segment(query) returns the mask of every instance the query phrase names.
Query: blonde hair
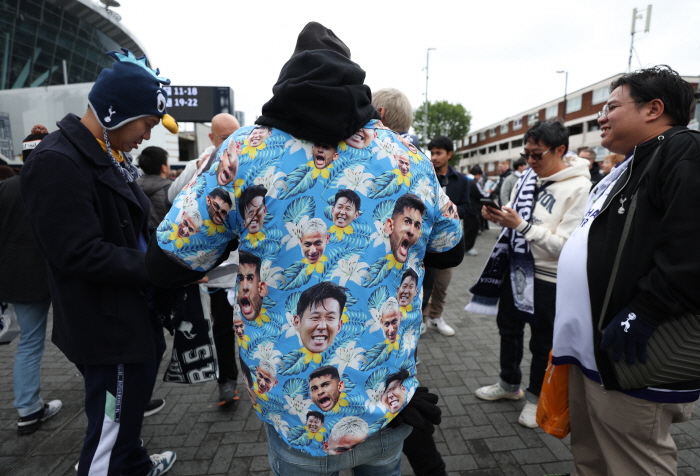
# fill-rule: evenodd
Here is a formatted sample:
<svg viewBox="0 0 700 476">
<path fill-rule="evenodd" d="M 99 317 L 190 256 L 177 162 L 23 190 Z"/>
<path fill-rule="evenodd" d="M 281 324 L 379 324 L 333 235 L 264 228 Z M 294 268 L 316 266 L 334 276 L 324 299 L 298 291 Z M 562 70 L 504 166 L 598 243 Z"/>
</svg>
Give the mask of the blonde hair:
<svg viewBox="0 0 700 476">
<path fill-rule="evenodd" d="M 409 100 L 405 94 L 398 90 L 393 88 L 384 88 L 372 94 L 372 104 L 377 110 L 382 106 L 385 110 L 383 124 L 387 127 L 397 132 L 407 132 L 411 125 L 413 120 L 413 110 Z"/>
</svg>

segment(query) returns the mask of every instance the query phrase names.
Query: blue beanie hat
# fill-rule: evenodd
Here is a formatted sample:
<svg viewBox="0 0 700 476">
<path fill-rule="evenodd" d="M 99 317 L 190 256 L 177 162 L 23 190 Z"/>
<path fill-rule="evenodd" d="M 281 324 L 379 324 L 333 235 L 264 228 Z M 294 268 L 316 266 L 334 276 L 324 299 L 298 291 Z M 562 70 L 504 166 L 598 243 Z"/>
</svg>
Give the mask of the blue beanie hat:
<svg viewBox="0 0 700 476">
<path fill-rule="evenodd" d="M 170 80 L 159 76 L 159 69 L 152 70 L 145 55 L 138 58 L 126 48 L 121 48 L 124 53 L 113 51 L 105 53 L 116 60 L 111 69 L 104 69 L 101 73 L 88 96 L 89 105 L 97 119 L 105 130 L 113 130 L 129 122 L 143 117 L 154 116 L 162 119 L 163 124 L 171 133 L 178 133 L 177 123 L 166 111 L 167 93 L 160 85 L 170 85 Z"/>
</svg>

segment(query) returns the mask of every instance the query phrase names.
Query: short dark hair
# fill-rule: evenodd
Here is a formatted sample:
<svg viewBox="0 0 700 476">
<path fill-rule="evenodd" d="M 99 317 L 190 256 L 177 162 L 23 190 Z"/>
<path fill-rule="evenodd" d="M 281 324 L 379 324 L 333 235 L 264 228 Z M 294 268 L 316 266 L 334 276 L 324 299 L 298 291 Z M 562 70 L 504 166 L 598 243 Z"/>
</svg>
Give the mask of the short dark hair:
<svg viewBox="0 0 700 476">
<path fill-rule="evenodd" d="M 239 251 L 239 270 L 241 265 L 246 264 L 254 264 L 256 268 L 256 274 L 259 279 L 260 277 L 261 263 L 261 259 L 257 256 L 249 252 L 243 251 Z"/>
<path fill-rule="evenodd" d="M 479 165 L 474 165 L 469 169 L 469 173 L 473 175 L 483 175 L 483 172 Z"/>
<path fill-rule="evenodd" d="M 402 369 L 397 372 L 393 374 L 389 375 L 385 383 L 385 389 L 389 389 L 388 388 L 393 381 L 402 381 L 408 378 L 409 374 L 408 370 L 404 369 Z"/>
<path fill-rule="evenodd" d="M 418 275 L 416 271 L 411 268 L 408 268 L 403 275 L 400 282 L 400 286 L 409 277 L 413 278 L 415 283 L 417 287 L 418 283 Z"/>
<path fill-rule="evenodd" d="M 161 172 L 161 165 L 168 165 L 168 152 L 161 148 L 153 145 L 142 150 L 139 159 L 139 167 L 143 170 L 146 175 L 159 175 Z"/>
<path fill-rule="evenodd" d="M 319 142 L 314 142 L 313 146 L 314 145 L 316 147 L 327 147 L 333 149 L 337 154 L 337 145 L 335 144 L 330 144 Z"/>
<path fill-rule="evenodd" d="M 222 200 L 226 203 L 231 207 L 234 206 L 229 193 L 223 188 L 219 187 L 214 189 L 210 192 L 209 197 L 214 198 L 218 198 Z"/>
<path fill-rule="evenodd" d="M 361 199 L 359 195 L 354 191 L 350 189 L 340 189 L 336 194 L 334 200 L 334 206 L 339 198 L 344 197 L 348 199 L 354 206 L 357 211 L 361 210 L 360 209 L 361 203 Z"/>
<path fill-rule="evenodd" d="M 267 189 L 262 185 L 253 185 L 246 188 L 242 193 L 239 199 L 239 211 L 241 218 L 245 221 L 245 215 L 247 206 L 255 197 L 260 196 L 263 198 L 263 205 L 267 204 L 265 203 L 265 197 L 267 193 Z"/>
<path fill-rule="evenodd" d="M 297 305 L 297 314 L 300 319 L 306 309 L 312 306 L 320 304 L 326 299 L 335 299 L 339 304 L 340 310 L 342 311 L 345 305 L 346 299 L 345 288 L 329 281 L 323 281 L 305 290 L 299 298 Z"/>
<path fill-rule="evenodd" d="M 322 422 L 320 423 L 325 423 L 325 418 L 323 414 L 317 411 L 309 411 L 306 416 L 308 421 L 308 418 L 312 416 L 313 416 L 317 418 Z"/>
<path fill-rule="evenodd" d="M 664 114 L 670 118 L 674 126 L 684 126 L 688 124 L 690 119 L 690 110 L 694 97 L 694 92 L 690 84 L 686 81 L 674 70 L 667 65 L 658 65 L 653 67 L 639 70 L 625 75 L 612 82 L 610 86 L 610 92 L 624 85 L 628 86 L 630 95 L 635 101 L 639 101 L 636 106 L 640 108 L 642 103 L 647 103 L 655 99 L 660 99 L 664 105 Z"/>
<path fill-rule="evenodd" d="M 562 145 L 565 146 L 564 154 L 568 151 L 569 139 L 569 130 L 560 119 L 553 119 L 555 120 L 541 121 L 536 122 L 524 135 L 524 142 L 526 143 L 530 140 L 536 143 L 541 142 L 551 149 L 554 149 Z"/>
<path fill-rule="evenodd" d="M 271 133 L 274 127 L 260 124 L 256 124 L 252 130 L 251 129 L 251 133 L 256 130 L 261 129 L 265 129 L 269 131 Z"/>
<path fill-rule="evenodd" d="M 415 209 L 419 211 L 421 215 L 425 212 L 426 208 L 424 203 L 421 198 L 414 194 L 410 193 L 406 193 L 397 199 L 392 215 L 392 218 L 404 212 L 406 208 L 411 208 Z"/>
<path fill-rule="evenodd" d="M 321 367 L 314 371 L 309 375 L 309 382 L 314 379 L 320 377 L 328 375 L 333 379 L 340 380 L 340 376 L 338 370 L 334 367 L 330 365 L 325 366 Z"/>
<path fill-rule="evenodd" d="M 434 148 L 443 149 L 447 152 L 453 152 L 453 141 L 449 138 L 445 136 L 436 136 L 429 142 L 428 146 L 428 150 L 432 150 Z"/>
<path fill-rule="evenodd" d="M 528 165 L 525 159 L 519 158 L 513 162 L 513 169 L 516 170 L 520 167 Z"/>
</svg>

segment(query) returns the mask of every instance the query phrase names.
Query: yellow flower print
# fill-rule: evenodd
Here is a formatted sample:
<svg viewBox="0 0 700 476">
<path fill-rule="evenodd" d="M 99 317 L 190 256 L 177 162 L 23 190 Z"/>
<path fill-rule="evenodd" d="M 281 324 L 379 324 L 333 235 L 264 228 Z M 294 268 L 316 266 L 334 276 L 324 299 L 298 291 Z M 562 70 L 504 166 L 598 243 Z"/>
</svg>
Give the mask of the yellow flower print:
<svg viewBox="0 0 700 476">
<path fill-rule="evenodd" d="M 387 412 L 383 417 L 387 419 L 387 423 L 390 423 L 398 414 L 398 412 L 393 414 L 389 412 Z"/>
<path fill-rule="evenodd" d="M 265 322 L 270 322 L 270 318 L 267 314 L 267 310 L 266 308 L 262 308 L 258 316 L 254 321 L 259 327 L 262 327 L 264 321 Z"/>
<path fill-rule="evenodd" d="M 315 353 L 310 351 L 304 347 L 299 350 L 304 354 L 304 362 L 307 366 L 313 359 L 314 363 L 319 364 L 321 361 L 322 357 L 320 353 Z"/>
<path fill-rule="evenodd" d="M 329 164 L 326 168 L 320 169 L 316 168 L 315 163 L 314 161 L 310 161 L 306 163 L 309 167 L 313 168 L 312 174 L 312 178 L 315 179 L 320 175 L 325 179 L 329 179 L 329 169 L 333 168 L 333 164 Z"/>
<path fill-rule="evenodd" d="M 347 307 L 344 307 L 343 310 L 341 317 L 341 320 L 343 324 L 347 323 L 349 320 L 349 318 L 346 313 L 347 311 Z"/>
<path fill-rule="evenodd" d="M 265 401 L 269 401 L 269 396 L 268 398 L 267 394 L 260 393 L 258 389 L 258 384 L 256 381 L 254 384 L 254 391 L 258 398 L 260 398 Z"/>
<path fill-rule="evenodd" d="M 309 426 L 304 425 L 303 427 L 307 432 L 307 438 L 310 440 L 314 440 L 314 439 L 319 442 L 322 442 L 324 438 L 323 434 L 324 432 L 325 434 L 326 430 L 325 428 L 321 428 L 318 432 L 313 432 L 307 427 Z"/>
<path fill-rule="evenodd" d="M 399 341 L 397 340 L 396 342 L 392 343 L 388 340 L 390 339 L 385 339 L 384 342 L 387 346 L 387 352 L 390 353 L 394 350 L 398 351 L 399 349 Z"/>
<path fill-rule="evenodd" d="M 262 413 L 262 408 L 260 404 L 256 404 L 252 406 L 258 413 Z"/>
<path fill-rule="evenodd" d="M 245 238 L 246 240 L 250 241 L 252 247 L 255 248 L 257 247 L 258 243 L 264 241 L 265 237 L 266 237 L 263 231 L 259 231 L 259 232 L 252 234 L 249 233 Z"/>
<path fill-rule="evenodd" d="M 343 392 L 339 395 L 339 399 L 335 406 L 333 407 L 332 411 L 336 413 L 336 415 L 339 411 L 341 406 L 342 407 L 347 407 L 349 404 L 347 400 L 345 398 L 347 393 Z"/>
<path fill-rule="evenodd" d="M 259 145 L 256 147 L 250 146 L 249 143 L 248 138 L 244 140 L 245 147 L 242 149 L 241 154 L 246 154 L 246 153 L 252 158 L 250 159 L 255 159 L 257 154 L 257 151 L 260 151 L 266 148 L 266 144 L 263 142 Z"/>
<path fill-rule="evenodd" d="M 221 233 L 225 232 L 226 229 L 224 225 L 217 225 L 210 220 L 204 220 L 203 223 L 207 228 L 208 226 L 208 236 L 212 236 L 213 235 L 217 232 Z"/>
<path fill-rule="evenodd" d="M 395 267 L 398 271 L 399 270 L 403 267 L 403 263 L 396 261 L 396 260 L 393 254 L 388 254 L 384 257 L 389 261 L 388 268 L 390 270 Z"/>
<path fill-rule="evenodd" d="M 346 148 L 348 147 L 345 141 L 344 140 L 339 142 L 338 147 L 343 152 L 348 149 Z"/>
<path fill-rule="evenodd" d="M 190 242 L 189 237 L 180 238 L 178 235 L 178 225 L 176 224 L 172 224 L 172 227 L 173 231 L 169 236 L 169 240 L 174 240 L 177 248 L 180 249 L 184 246 L 184 242 L 185 243 L 189 244 Z"/>
<path fill-rule="evenodd" d="M 237 337 L 239 347 L 241 347 L 245 349 L 246 351 L 248 348 L 248 343 L 250 342 L 250 338 L 248 335 L 244 335 L 242 339 Z"/>
<path fill-rule="evenodd" d="M 342 241 L 343 238 L 345 234 L 351 235 L 354 231 L 352 227 L 352 225 L 347 225 L 346 227 L 342 228 L 335 226 L 337 225 L 333 225 L 329 228 L 328 232 L 331 233 L 335 233 L 338 240 L 338 241 Z"/>
<path fill-rule="evenodd" d="M 416 163 L 420 162 L 424 159 L 418 153 L 414 152 L 409 149 L 408 152 L 409 158 L 413 159 L 413 162 Z"/>
<path fill-rule="evenodd" d="M 306 264 L 306 272 L 307 276 L 313 274 L 314 270 L 318 273 L 323 273 L 324 269 L 324 262 L 327 262 L 327 257 L 323 254 L 319 259 L 317 263 L 313 264 L 309 263 L 307 258 L 302 258 L 302 263 Z"/>
<path fill-rule="evenodd" d="M 234 193 L 236 198 L 240 198 L 242 192 L 241 187 L 244 183 L 244 179 L 237 179 L 234 183 Z"/>
<path fill-rule="evenodd" d="M 400 310 L 402 313 L 404 319 L 407 318 L 407 313 L 412 311 L 413 308 L 411 303 L 407 306 L 400 306 Z"/>
<path fill-rule="evenodd" d="M 399 169 L 393 169 L 392 171 L 396 176 L 397 174 L 397 181 L 398 185 L 401 185 L 405 183 L 407 187 L 410 187 L 410 179 L 412 176 L 411 172 L 409 172 L 404 176 Z"/>
</svg>

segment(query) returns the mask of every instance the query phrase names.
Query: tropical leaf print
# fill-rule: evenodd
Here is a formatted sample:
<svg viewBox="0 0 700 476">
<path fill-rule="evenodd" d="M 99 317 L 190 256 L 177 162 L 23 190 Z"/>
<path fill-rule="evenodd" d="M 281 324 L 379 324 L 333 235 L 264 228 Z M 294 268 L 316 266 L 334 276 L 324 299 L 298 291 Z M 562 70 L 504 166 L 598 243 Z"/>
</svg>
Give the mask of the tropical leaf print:
<svg viewBox="0 0 700 476">
<path fill-rule="evenodd" d="M 304 396 L 304 397 L 308 396 L 309 389 L 307 381 L 304 379 L 296 378 L 288 379 L 285 383 L 283 387 L 283 394 L 292 398 L 296 397 L 298 395 Z"/>
<path fill-rule="evenodd" d="M 279 199 L 288 199 L 306 191 L 314 185 L 317 179 L 314 179 L 312 175 L 314 168 L 307 165 L 307 163 L 299 166 L 295 169 L 287 176 L 286 181 L 288 188 L 288 190 L 279 194 Z"/>
<path fill-rule="evenodd" d="M 377 285 L 383 281 L 389 274 L 392 268 L 393 268 L 391 260 L 385 257 L 380 259 L 372 265 L 368 271 L 370 276 L 371 277 L 362 284 L 362 285 L 366 287 L 372 287 Z"/>
<path fill-rule="evenodd" d="M 339 400 L 338 404 L 332 409 L 327 412 L 324 412 L 324 415 L 336 415 L 339 417 L 364 415 L 365 411 L 365 398 L 359 395 L 349 395 L 344 398 Z"/>
<path fill-rule="evenodd" d="M 392 170 L 384 173 L 375 179 L 376 190 L 369 194 L 369 198 L 383 198 L 395 194 L 400 190 L 400 186 L 396 180 L 397 176 Z"/>
<path fill-rule="evenodd" d="M 314 216 L 316 209 L 316 201 L 311 197 L 306 196 L 293 200 L 286 209 L 283 215 L 283 222 L 286 223 L 292 222 L 293 223 L 299 223 L 304 216 Z"/>
<path fill-rule="evenodd" d="M 380 309 L 383 304 L 390 296 L 387 286 L 381 286 L 374 290 L 370 296 L 367 304 L 369 309 Z"/>
<path fill-rule="evenodd" d="M 308 431 L 302 426 L 296 426 L 291 428 L 290 428 L 288 440 L 291 445 L 296 446 L 308 446 L 314 440 L 310 440 L 307 435 Z"/>
<path fill-rule="evenodd" d="M 300 261 L 294 263 L 287 269 L 283 273 L 286 283 L 281 285 L 279 289 L 283 291 L 299 288 L 310 281 L 311 275 L 306 273 L 307 265 Z"/>
<path fill-rule="evenodd" d="M 380 368 L 371 374 L 366 381 L 364 386 L 365 390 L 373 390 L 378 391 L 379 389 L 384 390 L 384 383 L 391 372 L 386 368 Z"/>
<path fill-rule="evenodd" d="M 309 367 L 310 363 L 305 363 L 305 356 L 308 355 L 299 350 L 294 350 L 287 354 L 282 357 L 282 361 L 285 367 L 283 371 L 277 372 L 281 375 L 287 376 L 291 375 L 295 375 L 300 373 L 304 371 Z"/>
<path fill-rule="evenodd" d="M 375 208 L 372 214 L 372 221 L 374 222 L 378 221 L 383 224 L 386 220 L 392 216 L 393 211 L 395 207 L 395 200 L 386 200 L 379 203 Z"/>
<path fill-rule="evenodd" d="M 366 364 L 363 366 L 362 370 L 364 371 L 373 369 L 385 362 L 391 355 L 390 347 L 383 342 L 377 344 L 364 353 L 367 360 Z"/>
</svg>

